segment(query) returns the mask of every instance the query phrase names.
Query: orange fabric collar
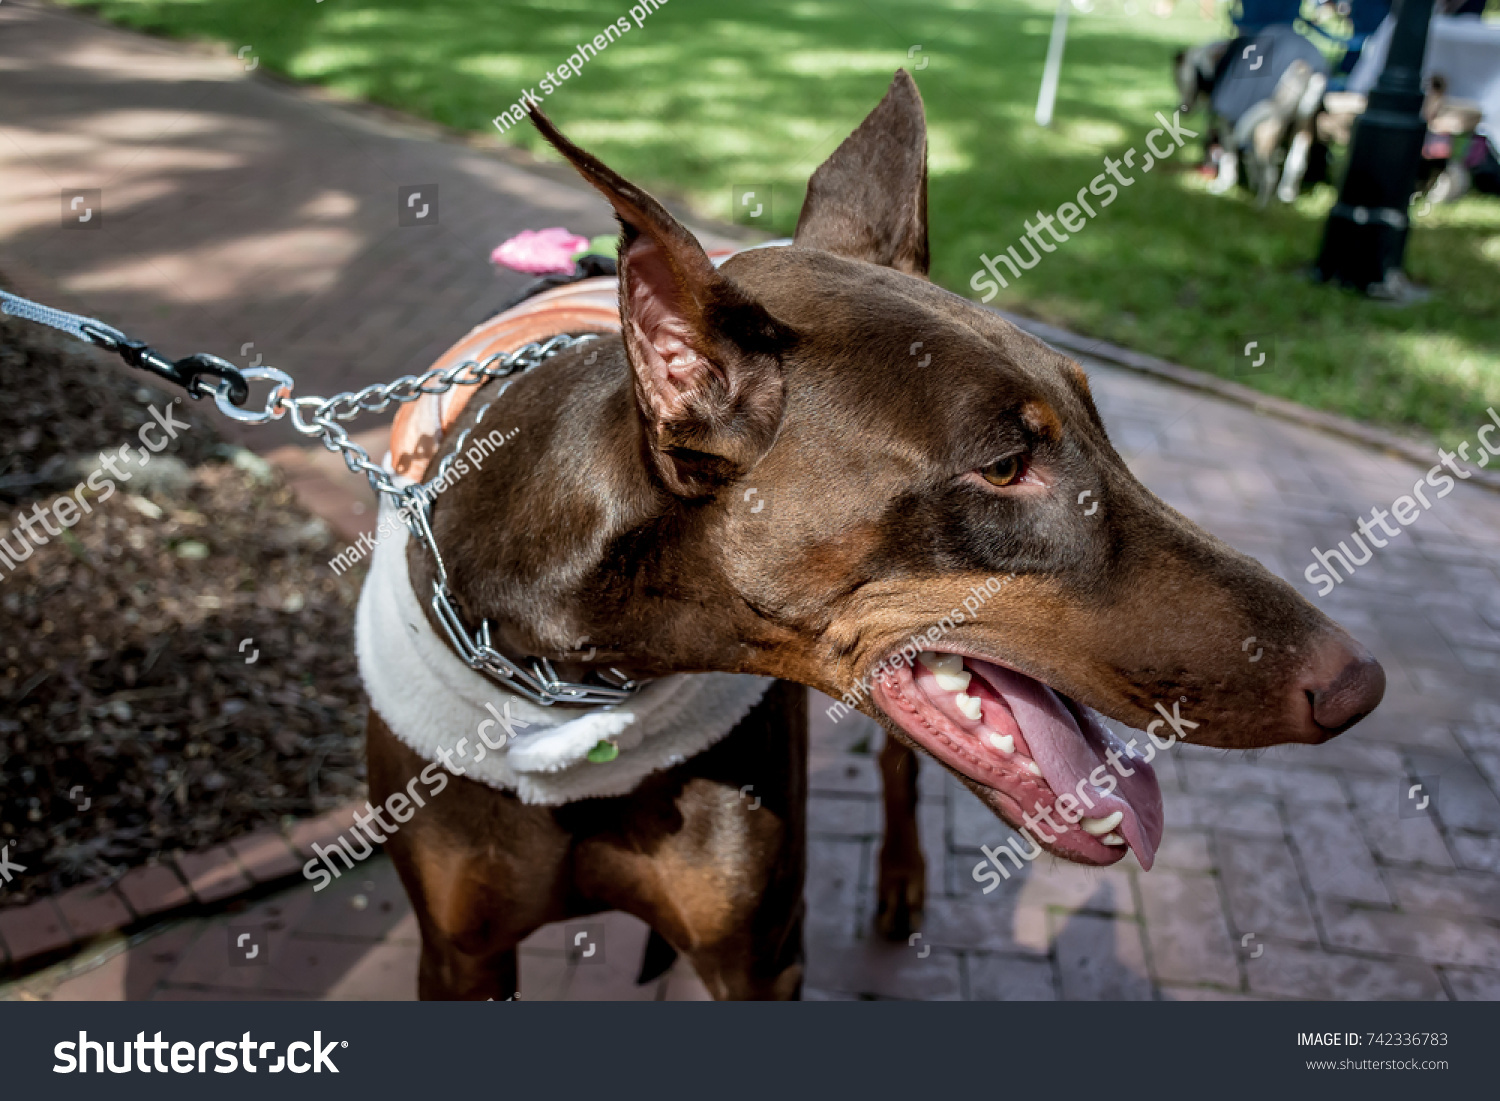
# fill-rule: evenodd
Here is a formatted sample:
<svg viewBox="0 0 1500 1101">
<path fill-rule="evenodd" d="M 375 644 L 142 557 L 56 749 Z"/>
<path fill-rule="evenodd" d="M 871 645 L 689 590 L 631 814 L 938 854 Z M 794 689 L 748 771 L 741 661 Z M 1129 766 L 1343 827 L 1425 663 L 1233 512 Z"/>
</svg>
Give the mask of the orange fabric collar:
<svg viewBox="0 0 1500 1101">
<path fill-rule="evenodd" d="M 595 277 L 545 291 L 478 325 L 440 357 L 433 367 L 449 367 L 466 360 L 479 360 L 563 333 L 613 333 L 621 331 L 616 277 Z M 391 466 L 395 474 L 420 482 L 446 434 L 480 386 L 460 386 L 441 394 L 426 395 L 400 408 L 393 424 L 390 441 Z"/>
</svg>

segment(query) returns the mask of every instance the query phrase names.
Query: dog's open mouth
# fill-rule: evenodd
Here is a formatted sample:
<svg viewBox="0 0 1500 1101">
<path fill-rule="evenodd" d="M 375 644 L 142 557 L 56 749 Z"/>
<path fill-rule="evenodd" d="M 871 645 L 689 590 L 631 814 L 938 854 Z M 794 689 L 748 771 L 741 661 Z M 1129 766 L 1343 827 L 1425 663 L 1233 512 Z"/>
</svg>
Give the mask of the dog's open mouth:
<svg viewBox="0 0 1500 1101">
<path fill-rule="evenodd" d="M 1051 852 L 1077 862 L 1104 866 L 1122 858 L 1128 845 L 1144 868 L 1150 869 L 1163 830 L 1163 803 L 1154 770 L 1101 723 L 1097 714 L 1032 678 L 989 661 L 964 654 L 925 652 L 909 667 L 901 661 L 874 686 L 875 701 L 906 734 L 933 755 L 981 787 L 990 807 Z"/>
</svg>

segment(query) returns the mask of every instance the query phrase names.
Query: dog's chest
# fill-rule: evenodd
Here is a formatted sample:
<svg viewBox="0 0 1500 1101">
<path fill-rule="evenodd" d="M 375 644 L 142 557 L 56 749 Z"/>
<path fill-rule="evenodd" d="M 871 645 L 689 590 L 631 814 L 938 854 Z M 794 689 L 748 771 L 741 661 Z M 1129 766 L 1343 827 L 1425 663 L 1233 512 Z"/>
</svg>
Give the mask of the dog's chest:
<svg viewBox="0 0 1500 1101">
<path fill-rule="evenodd" d="M 655 681 L 622 705 L 583 713 L 538 707 L 514 696 L 465 665 L 432 629 L 412 589 L 406 565 L 407 533 L 388 509 L 391 534 L 376 546 L 359 604 L 355 631 L 360 672 L 372 706 L 395 735 L 418 754 L 458 774 L 519 795 L 525 803 L 549 805 L 630 793 L 650 773 L 679 764 L 721 740 L 761 699 L 773 681 L 763 677 L 716 673 L 672 676 Z"/>
</svg>

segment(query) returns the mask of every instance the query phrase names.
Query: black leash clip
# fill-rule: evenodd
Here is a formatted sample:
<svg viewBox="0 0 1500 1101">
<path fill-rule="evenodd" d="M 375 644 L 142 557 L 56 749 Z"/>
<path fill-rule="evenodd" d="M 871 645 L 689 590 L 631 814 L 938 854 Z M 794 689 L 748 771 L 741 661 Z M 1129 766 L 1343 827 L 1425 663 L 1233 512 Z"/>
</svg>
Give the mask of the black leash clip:
<svg viewBox="0 0 1500 1101">
<path fill-rule="evenodd" d="M 243 406 L 248 398 L 248 384 L 242 372 L 232 363 L 210 354 L 200 352 L 173 362 L 143 342 L 126 338 L 85 323 L 79 327 L 91 343 L 119 355 L 129 365 L 149 372 L 186 390 L 194 400 L 207 396 L 222 396 L 235 406 Z M 219 380 L 216 386 L 203 381 L 206 375 Z"/>
</svg>

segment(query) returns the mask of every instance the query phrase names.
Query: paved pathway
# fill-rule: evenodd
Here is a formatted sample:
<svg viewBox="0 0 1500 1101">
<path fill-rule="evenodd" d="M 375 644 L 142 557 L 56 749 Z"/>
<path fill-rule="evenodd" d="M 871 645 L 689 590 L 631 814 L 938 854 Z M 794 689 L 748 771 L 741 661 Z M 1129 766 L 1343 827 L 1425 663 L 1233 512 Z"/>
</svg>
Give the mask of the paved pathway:
<svg viewBox="0 0 1500 1101">
<path fill-rule="evenodd" d="M 617 226 L 607 206 L 564 165 L 522 171 L 523 153 L 502 157 L 435 137 L 440 131 L 374 108 L 352 108 L 266 80 L 229 54 L 110 29 L 69 11 L 0 3 L 0 262 L 23 294 L 101 317 L 172 356 L 207 350 L 248 366 L 260 361 L 292 373 L 302 394 L 330 394 L 426 368 L 461 335 L 534 279 L 488 263 L 489 249 L 520 230 L 560 224 L 588 236 L 613 233 Z M 305 501 L 352 538 L 374 515 L 344 490 L 348 476 L 337 457 L 320 449 L 277 455 Z M 303 442 L 288 423 L 251 427 L 224 422 L 223 434 L 260 452 Z M 368 416 L 354 423 L 361 432 L 383 420 Z"/>
<path fill-rule="evenodd" d="M 928 924 L 917 945 L 887 946 L 869 935 L 879 823 L 875 727 L 866 719 L 816 723 L 812 763 L 808 996 L 944 999 L 1500 998 L 1500 496 L 1461 485 L 1321 604 L 1375 650 L 1391 678 L 1386 701 L 1374 717 L 1326 747 L 1273 749 L 1255 758 L 1178 746 L 1161 764 L 1169 827 L 1156 870 L 1143 874 L 1131 859 L 1103 872 L 1041 861 L 986 897 L 969 876 L 981 845 L 1001 842 L 1009 832 L 931 763 L 921 770 L 921 826 L 930 868 Z M 386 378 L 425 362 L 520 281 L 488 270 L 486 247 L 521 227 L 560 223 L 590 234 L 609 230 L 604 207 L 586 192 L 473 150 L 408 134 L 247 77 L 234 61 L 106 29 L 74 17 L 7 4 L 0 8 L 0 267 L 175 349 L 254 347 L 316 389 Z M 1358 516 L 1407 492 L 1420 471 L 1404 462 L 1207 397 L 1097 364 L 1088 364 L 1110 432 L 1141 478 L 1174 506 L 1297 584 L 1314 547 L 1346 539 Z M 388 864 L 379 858 L 318 896 L 304 887 L 235 911 L 167 926 L 133 944 L 110 943 L 12 987 L 12 996 L 70 998 L 411 997 L 415 970 L 414 926 Z M 703 989 L 683 966 L 645 989 L 632 984 L 645 934 L 637 921 L 612 915 L 598 964 L 568 965 L 560 926 L 540 931 L 523 949 L 523 998 L 701 998 Z M 437 182 L 442 190 L 439 228 L 397 228 L 396 187 Z M 60 229 L 60 189 L 102 187 L 105 220 L 99 232 Z M 265 965 L 232 966 L 229 927 L 265 930 Z M 1425 812 L 1404 796 L 1419 781 L 1434 793 Z"/>
</svg>

